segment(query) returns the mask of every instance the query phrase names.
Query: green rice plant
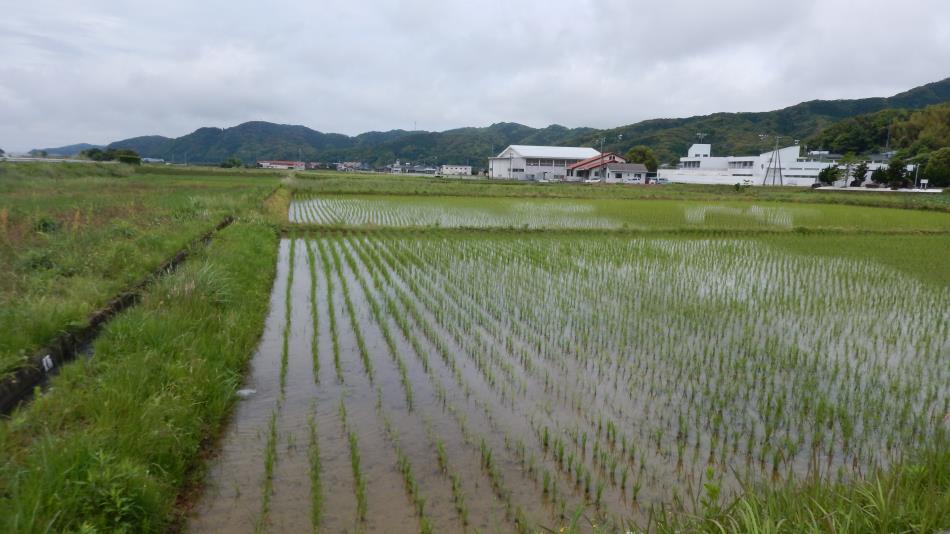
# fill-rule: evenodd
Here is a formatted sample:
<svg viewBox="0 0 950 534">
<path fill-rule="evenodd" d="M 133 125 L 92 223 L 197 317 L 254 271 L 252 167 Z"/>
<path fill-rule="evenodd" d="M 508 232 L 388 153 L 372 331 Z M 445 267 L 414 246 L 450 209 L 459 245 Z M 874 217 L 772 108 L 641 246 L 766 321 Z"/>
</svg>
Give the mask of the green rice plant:
<svg viewBox="0 0 950 534">
<path fill-rule="evenodd" d="M 357 435 L 351 431 L 348 435 L 351 465 L 354 481 L 355 495 L 357 503 L 357 514 L 358 518 L 361 522 L 366 520 L 367 507 L 366 490 L 366 481 L 363 476 Z"/>
<path fill-rule="evenodd" d="M 331 273 L 332 265 L 327 251 L 327 247 L 323 240 L 317 240 L 318 245 L 322 261 L 324 277 L 327 289 L 327 302 L 330 334 L 334 365 L 338 382 L 343 383 L 343 374 L 340 353 L 338 329 L 334 299 L 334 288 L 333 277 Z"/>
<path fill-rule="evenodd" d="M 281 395 L 285 393 L 287 371 L 289 358 L 289 338 L 292 322 L 292 294 L 295 266 L 295 248 L 296 240 L 291 236 L 289 250 L 289 265 L 286 288 L 284 297 L 285 305 L 285 320 L 282 335 L 281 363 L 280 372 L 280 387 Z"/>
<path fill-rule="evenodd" d="M 310 277 L 310 301 L 311 323 L 313 333 L 311 337 L 311 351 L 314 382 L 319 383 L 320 379 L 320 365 L 318 335 L 319 331 L 319 319 L 317 293 L 318 278 L 314 253 L 314 245 L 310 240 L 306 241 L 307 255 L 307 259 Z"/>
<path fill-rule="evenodd" d="M 273 492 L 273 472 L 276 461 L 276 453 L 278 436 L 277 427 L 277 420 L 278 410 L 275 409 L 271 415 L 265 450 L 264 463 L 264 476 L 262 487 L 261 507 L 255 527 L 255 532 L 265 532 L 269 520 L 270 508 L 270 504 Z"/>
<path fill-rule="evenodd" d="M 374 372 L 373 367 L 359 323 L 356 319 L 356 315 L 349 292 L 349 288 L 341 266 L 340 258 L 335 245 L 329 247 L 334 266 L 342 289 L 344 304 L 350 321 L 350 325 L 357 343 L 359 352 L 367 378 L 372 384 L 374 377 Z"/>
<path fill-rule="evenodd" d="M 321 474 L 322 468 L 319 445 L 317 437 L 317 427 L 315 415 L 315 402 L 308 417 L 308 424 L 310 437 L 308 452 L 310 467 L 311 497 L 311 525 L 314 532 L 319 531 L 323 515 L 323 486 Z"/>
</svg>

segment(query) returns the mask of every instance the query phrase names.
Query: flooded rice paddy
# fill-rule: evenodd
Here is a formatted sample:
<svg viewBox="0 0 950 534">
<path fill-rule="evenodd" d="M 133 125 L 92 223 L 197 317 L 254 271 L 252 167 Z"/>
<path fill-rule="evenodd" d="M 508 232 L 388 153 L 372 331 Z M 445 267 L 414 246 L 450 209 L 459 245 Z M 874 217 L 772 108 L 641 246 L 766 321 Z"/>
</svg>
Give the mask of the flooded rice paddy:
<svg viewBox="0 0 950 534">
<path fill-rule="evenodd" d="M 507 198 L 396 196 L 309 196 L 301 193 L 290 205 L 289 218 L 291 223 L 369 228 L 486 228 L 618 230 L 677 229 L 755 229 L 781 231 L 801 228 L 943 232 L 950 231 L 950 222 L 942 213 L 828 204 L 810 204 L 653 200 Z"/>
<path fill-rule="evenodd" d="M 708 481 L 723 487 L 724 498 L 738 490 L 739 480 L 766 481 L 815 476 L 835 480 L 858 476 L 899 459 L 904 449 L 937 431 L 950 408 L 950 289 L 923 284 L 872 262 L 789 254 L 760 241 L 663 239 L 345 235 L 282 240 L 267 325 L 244 388 L 255 390 L 238 403 L 188 527 L 195 532 L 307 531 L 473 532 L 558 530 L 580 511 L 586 530 L 619 531 L 646 523 L 651 511 L 677 502 L 688 508 Z"/>
</svg>

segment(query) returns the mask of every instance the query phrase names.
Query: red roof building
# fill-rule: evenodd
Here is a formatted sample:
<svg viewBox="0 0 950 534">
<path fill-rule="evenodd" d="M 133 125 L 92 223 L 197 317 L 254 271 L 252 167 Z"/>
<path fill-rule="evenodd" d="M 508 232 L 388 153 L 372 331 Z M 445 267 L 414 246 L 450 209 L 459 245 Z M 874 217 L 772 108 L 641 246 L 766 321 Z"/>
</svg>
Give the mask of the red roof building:
<svg viewBox="0 0 950 534">
<path fill-rule="evenodd" d="M 605 169 L 610 164 L 622 164 L 627 162 L 624 158 L 612 152 L 608 152 L 576 162 L 567 167 L 567 180 L 596 179 L 603 180 L 605 176 Z"/>
</svg>

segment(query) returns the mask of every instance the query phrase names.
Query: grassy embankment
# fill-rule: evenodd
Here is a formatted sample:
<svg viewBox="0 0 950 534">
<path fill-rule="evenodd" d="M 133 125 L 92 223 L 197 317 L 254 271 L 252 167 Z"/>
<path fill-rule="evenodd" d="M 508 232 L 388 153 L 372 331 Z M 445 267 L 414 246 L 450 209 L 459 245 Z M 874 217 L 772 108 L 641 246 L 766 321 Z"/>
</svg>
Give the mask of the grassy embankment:
<svg viewBox="0 0 950 534">
<path fill-rule="evenodd" d="M 133 532 L 163 531 L 173 522 L 175 502 L 183 486 L 200 478 L 200 451 L 217 432 L 234 399 L 234 391 L 241 384 L 244 368 L 261 332 L 273 276 L 277 240 L 274 226 L 252 221 L 240 221 L 219 233 L 206 250 L 199 252 L 177 272 L 156 282 L 138 305 L 111 321 L 94 345 L 95 357 L 65 366 L 49 391 L 0 425 L 0 447 L 5 456 L 0 468 L 0 530 L 7 532 L 70 531 Z"/>
<path fill-rule="evenodd" d="M 135 168 L 122 165 L 61 164 L 4 164 L 0 165 L 0 376 L 17 367 L 35 350 L 69 327 L 85 323 L 88 314 L 148 275 L 166 259 L 209 230 L 228 215 L 236 215 L 259 207 L 262 200 L 278 185 L 276 174 L 237 172 L 203 172 L 195 169 Z"/>
<path fill-rule="evenodd" d="M 652 526 L 657 532 L 670 533 L 688 532 L 718 534 L 723 532 L 748 534 L 849 533 L 916 533 L 927 534 L 946 531 L 950 526 L 950 445 L 945 438 L 919 449 L 907 463 L 874 473 L 862 479 L 846 483 L 811 480 L 774 488 L 764 484 L 746 488 L 742 496 L 726 504 L 710 501 L 697 516 L 664 516 L 658 513 L 656 522 Z M 704 498 L 717 491 L 716 486 L 708 486 Z"/>
<path fill-rule="evenodd" d="M 295 189 L 323 194 L 352 194 L 510 197 L 638 199 L 694 200 L 755 202 L 770 201 L 797 203 L 822 203 L 950 211 L 950 193 L 938 194 L 912 194 L 881 192 L 818 191 L 799 187 L 743 187 L 738 191 L 732 186 L 679 184 L 641 186 L 569 184 L 540 184 L 516 181 L 444 179 L 432 177 L 341 173 L 329 171 L 296 172 L 292 185 Z"/>
</svg>

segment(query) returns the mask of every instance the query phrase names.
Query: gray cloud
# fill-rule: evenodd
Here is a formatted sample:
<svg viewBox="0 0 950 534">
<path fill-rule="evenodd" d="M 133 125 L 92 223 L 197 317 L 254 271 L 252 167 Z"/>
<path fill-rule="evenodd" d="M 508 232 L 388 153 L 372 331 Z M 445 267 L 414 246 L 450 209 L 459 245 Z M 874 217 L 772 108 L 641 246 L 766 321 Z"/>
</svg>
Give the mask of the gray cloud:
<svg viewBox="0 0 950 534">
<path fill-rule="evenodd" d="M 250 119 L 301 124 L 320 130 L 347 133 L 413 127 L 436 130 L 511 120 L 527 124 L 608 127 L 650 118 L 774 109 L 810 99 L 884 96 L 950 75 L 950 4 L 942 0 L 908 0 L 898 5 L 884 0 L 723 1 L 647 0 L 510 1 L 350 0 L 251 2 L 243 0 L 190 2 L 38 0 L 5 11 L 0 27 L 0 146 L 9 150 L 82 142 L 103 142 L 144 134 L 182 135 L 202 126 L 230 126 Z"/>
</svg>

